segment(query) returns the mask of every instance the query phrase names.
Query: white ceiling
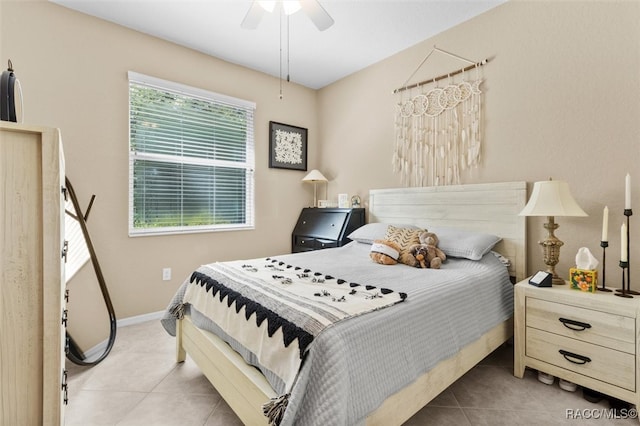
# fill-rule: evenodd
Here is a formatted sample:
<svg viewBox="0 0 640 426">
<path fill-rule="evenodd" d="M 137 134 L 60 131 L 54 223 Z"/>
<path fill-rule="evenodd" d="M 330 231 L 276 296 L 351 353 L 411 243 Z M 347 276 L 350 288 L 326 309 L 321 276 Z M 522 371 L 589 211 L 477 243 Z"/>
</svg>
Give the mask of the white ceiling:
<svg viewBox="0 0 640 426">
<path fill-rule="evenodd" d="M 507 0 L 319 0 L 322 5 L 335 21 L 334 25 L 321 33 L 301 10 L 290 17 L 289 66 L 291 81 L 314 89 L 318 89 L 394 54 L 505 2 Z M 280 14 L 265 14 L 256 30 L 241 29 L 240 25 L 251 4 L 251 0 L 49 0 L 58 4 L 182 45 L 227 61 L 276 76 L 280 76 Z M 286 79 L 286 36 L 285 32 L 282 76 Z"/>
</svg>

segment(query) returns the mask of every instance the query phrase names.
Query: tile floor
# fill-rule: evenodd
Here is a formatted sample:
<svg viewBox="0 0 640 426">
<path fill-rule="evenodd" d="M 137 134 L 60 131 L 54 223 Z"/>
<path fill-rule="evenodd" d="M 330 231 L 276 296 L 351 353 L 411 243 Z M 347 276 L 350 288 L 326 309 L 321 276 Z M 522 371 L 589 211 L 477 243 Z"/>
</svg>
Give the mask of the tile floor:
<svg viewBox="0 0 640 426">
<path fill-rule="evenodd" d="M 232 426 L 242 424 L 191 360 L 177 365 L 174 360 L 174 338 L 168 335 L 157 320 L 120 328 L 111 354 L 96 367 L 80 367 L 67 361 L 69 373 L 69 404 L 66 411 L 66 426 L 129 426 Z M 534 371 L 527 370 L 523 380 L 513 377 L 513 346 L 503 345 L 441 394 L 407 422 L 405 426 L 452 425 L 506 425 L 580 425 L 584 424 L 611 425 L 637 425 L 639 421 L 629 419 L 567 420 L 567 409 L 599 410 L 608 408 L 608 402 L 593 404 L 583 399 L 580 389 L 574 393 L 561 390 L 556 382 L 551 386 L 540 383 Z"/>
</svg>

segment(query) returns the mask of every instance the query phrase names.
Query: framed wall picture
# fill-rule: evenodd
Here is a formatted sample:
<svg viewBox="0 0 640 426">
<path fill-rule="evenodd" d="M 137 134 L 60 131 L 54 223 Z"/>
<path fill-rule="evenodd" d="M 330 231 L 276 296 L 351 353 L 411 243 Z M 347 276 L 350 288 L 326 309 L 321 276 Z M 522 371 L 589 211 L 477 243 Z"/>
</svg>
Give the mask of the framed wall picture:
<svg viewBox="0 0 640 426">
<path fill-rule="evenodd" d="M 269 123 L 269 167 L 307 171 L 307 129 L 299 127 L 271 121 Z"/>
</svg>

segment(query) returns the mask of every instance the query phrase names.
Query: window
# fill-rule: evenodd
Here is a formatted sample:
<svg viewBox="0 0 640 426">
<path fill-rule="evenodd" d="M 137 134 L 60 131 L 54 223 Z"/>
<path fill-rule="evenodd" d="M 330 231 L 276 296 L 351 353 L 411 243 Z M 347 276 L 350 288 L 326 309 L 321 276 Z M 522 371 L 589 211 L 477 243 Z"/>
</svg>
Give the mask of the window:
<svg viewBox="0 0 640 426">
<path fill-rule="evenodd" d="M 130 139 L 129 144 L 129 236 L 225 230 L 254 229 L 254 103 L 135 73 L 129 72 Z"/>
</svg>

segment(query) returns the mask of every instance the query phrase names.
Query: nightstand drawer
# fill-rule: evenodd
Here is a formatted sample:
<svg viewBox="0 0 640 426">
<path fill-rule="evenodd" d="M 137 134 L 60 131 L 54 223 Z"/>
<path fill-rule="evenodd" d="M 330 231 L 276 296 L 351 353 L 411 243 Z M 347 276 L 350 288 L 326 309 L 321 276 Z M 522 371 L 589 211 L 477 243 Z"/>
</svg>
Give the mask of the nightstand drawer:
<svg viewBox="0 0 640 426">
<path fill-rule="evenodd" d="M 311 237 L 297 236 L 295 238 L 295 246 L 303 248 L 315 249 L 316 239 Z"/>
<path fill-rule="evenodd" d="M 343 229 L 343 226 L 348 216 L 347 212 L 322 211 L 323 214 L 318 214 L 317 209 L 316 210 L 303 212 L 297 226 L 297 232 L 301 234 L 312 235 L 323 238 L 332 239 L 338 239 Z"/>
<path fill-rule="evenodd" d="M 310 237 L 296 236 L 295 239 L 295 247 L 301 251 L 308 250 L 317 250 L 321 249 L 338 247 L 338 241 L 334 240 L 319 239 Z"/>
<path fill-rule="evenodd" d="M 316 239 L 316 249 L 321 249 L 338 247 L 338 243 L 336 240 L 332 240 Z"/>
<path fill-rule="evenodd" d="M 526 346 L 525 351 L 527 356 L 616 386 L 635 391 L 635 356 L 630 354 L 536 329 L 527 326 L 526 331 Z"/>
<path fill-rule="evenodd" d="M 526 321 L 527 327 L 532 327 L 549 332 L 622 351 L 631 354 L 635 354 L 635 319 L 619 315 L 577 307 L 561 303 L 557 303 L 529 297 L 526 300 Z"/>
</svg>

